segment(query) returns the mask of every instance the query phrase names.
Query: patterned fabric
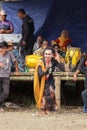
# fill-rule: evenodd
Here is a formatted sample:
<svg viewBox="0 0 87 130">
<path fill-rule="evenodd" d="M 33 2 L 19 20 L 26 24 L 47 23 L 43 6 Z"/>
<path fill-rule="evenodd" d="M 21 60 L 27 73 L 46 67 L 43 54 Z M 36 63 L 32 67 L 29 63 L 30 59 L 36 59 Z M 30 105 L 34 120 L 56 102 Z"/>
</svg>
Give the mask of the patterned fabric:
<svg viewBox="0 0 87 130">
<path fill-rule="evenodd" d="M 0 29 L 7 30 L 11 30 L 9 29 L 14 30 L 14 28 L 12 22 L 8 20 L 4 21 L 6 22 L 0 22 Z"/>
</svg>

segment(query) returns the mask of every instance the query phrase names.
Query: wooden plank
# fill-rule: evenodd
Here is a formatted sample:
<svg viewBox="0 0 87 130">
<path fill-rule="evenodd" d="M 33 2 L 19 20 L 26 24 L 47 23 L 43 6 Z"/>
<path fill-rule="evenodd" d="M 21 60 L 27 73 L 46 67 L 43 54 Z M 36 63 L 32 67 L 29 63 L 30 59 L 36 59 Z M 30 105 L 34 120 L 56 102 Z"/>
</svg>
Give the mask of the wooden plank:
<svg viewBox="0 0 87 130">
<path fill-rule="evenodd" d="M 59 76 L 60 77 L 56 76 L 55 79 L 55 96 L 57 108 L 59 111 L 61 107 L 61 96 L 60 92 L 61 82 L 61 77 Z"/>
<path fill-rule="evenodd" d="M 61 80 L 73 80 L 73 78 L 74 72 L 55 72 L 53 73 L 54 77 L 56 76 L 60 76 L 61 78 Z M 78 74 L 78 76 L 77 80 L 84 80 L 85 78 L 84 74 Z"/>
<path fill-rule="evenodd" d="M 19 81 L 33 81 L 34 79 L 34 72 L 21 72 L 17 75 L 14 74 L 16 73 L 11 73 L 10 78 L 10 80 Z"/>
<path fill-rule="evenodd" d="M 12 76 L 11 75 L 10 80 L 17 81 L 33 81 L 34 80 L 34 76 Z"/>
<path fill-rule="evenodd" d="M 21 81 L 19 80 L 27 81 L 25 80 L 32 81 L 33 81 L 34 76 L 34 72 L 21 72 L 17 75 L 14 74 L 16 73 L 11 73 L 10 79 L 13 80 L 18 80 Z M 54 77 L 56 76 L 60 76 L 61 78 L 61 80 L 73 80 L 73 74 L 75 73 L 71 72 L 66 73 L 68 72 L 55 72 L 53 73 Z M 85 78 L 86 77 L 82 74 L 79 74 L 77 80 L 84 80 Z"/>
</svg>

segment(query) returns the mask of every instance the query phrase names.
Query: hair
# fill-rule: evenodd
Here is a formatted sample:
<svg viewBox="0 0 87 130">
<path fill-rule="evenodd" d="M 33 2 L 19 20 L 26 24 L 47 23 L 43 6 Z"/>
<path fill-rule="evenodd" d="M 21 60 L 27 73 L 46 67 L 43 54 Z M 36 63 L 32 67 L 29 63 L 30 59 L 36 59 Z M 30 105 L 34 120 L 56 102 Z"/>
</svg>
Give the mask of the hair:
<svg viewBox="0 0 87 130">
<path fill-rule="evenodd" d="M 43 40 L 39 41 L 40 44 L 42 45 L 43 44 Z"/>
<path fill-rule="evenodd" d="M 50 43 L 52 47 L 54 44 L 57 44 L 55 40 L 51 40 Z"/>
<path fill-rule="evenodd" d="M 48 40 L 44 39 L 43 38 L 43 42 L 42 45 L 44 42 L 48 42 Z M 48 43 L 48 44 L 49 44 L 50 43 Z"/>
<path fill-rule="evenodd" d="M 53 48 L 51 47 L 47 47 L 46 49 L 45 47 L 43 54 L 44 54 L 46 50 L 51 50 L 53 55 L 55 55 L 55 52 Z"/>
<path fill-rule="evenodd" d="M 58 47 L 59 49 L 59 45 L 58 44 L 54 44 L 53 43 L 52 48 Z"/>
<path fill-rule="evenodd" d="M 7 42 L 3 41 L 5 42 L 0 42 L 0 48 L 4 48 L 4 47 L 8 48 L 8 46 Z"/>
<path fill-rule="evenodd" d="M 69 36 L 69 32 L 66 30 L 64 30 L 60 33 L 63 34 L 66 36 Z"/>
<path fill-rule="evenodd" d="M 20 9 L 19 8 L 18 13 L 26 14 L 25 10 L 24 9 Z"/>
<path fill-rule="evenodd" d="M 1 49 L 1 45 L 0 43 L 0 47 Z"/>
<path fill-rule="evenodd" d="M 7 44 L 9 45 L 7 46 L 14 46 L 13 42 L 11 41 L 10 40 Z"/>
<path fill-rule="evenodd" d="M 46 41 L 48 42 L 48 40 L 44 39 L 43 38 L 43 42 Z"/>
<path fill-rule="evenodd" d="M 43 39 L 41 35 L 37 36 L 37 38 L 40 37 Z"/>
</svg>

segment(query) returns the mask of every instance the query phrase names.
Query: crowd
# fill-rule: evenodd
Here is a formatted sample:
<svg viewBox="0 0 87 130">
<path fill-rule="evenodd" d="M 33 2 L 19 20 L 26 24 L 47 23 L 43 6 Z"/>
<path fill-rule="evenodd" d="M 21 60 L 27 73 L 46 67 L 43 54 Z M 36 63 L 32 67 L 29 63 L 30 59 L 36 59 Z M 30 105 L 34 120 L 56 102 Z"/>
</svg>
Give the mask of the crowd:
<svg viewBox="0 0 87 130">
<path fill-rule="evenodd" d="M 56 104 L 55 97 L 55 83 L 52 72 L 54 71 L 61 72 L 70 71 L 74 72 L 74 81 L 78 80 L 77 79 L 78 73 L 83 72 L 85 75 L 85 88 L 83 92 L 82 93 L 82 97 L 84 105 L 84 112 L 87 112 L 87 56 L 85 53 L 82 57 L 81 54 L 81 49 L 79 48 L 72 47 L 71 43 L 71 39 L 67 30 L 64 30 L 61 32 L 59 37 L 54 39 L 49 42 L 48 40 L 41 36 L 37 36 L 36 42 L 34 38 L 34 22 L 32 18 L 28 15 L 26 13 L 24 9 L 19 9 L 18 12 L 18 17 L 23 20 L 22 21 L 22 38 L 20 42 L 16 48 L 15 47 L 11 40 L 7 43 L 4 41 L 0 43 L 0 110 L 2 110 L 2 105 L 5 100 L 8 96 L 9 92 L 9 87 L 10 79 L 9 81 L 10 73 L 16 71 L 16 75 L 18 72 L 22 72 L 26 71 L 26 67 L 28 67 L 29 71 L 32 67 L 28 66 L 26 66 L 25 59 L 26 61 L 26 56 L 29 55 L 37 56 L 41 57 L 34 68 L 35 69 L 34 80 L 34 94 L 37 105 L 37 107 L 41 109 L 43 114 L 47 114 L 52 110 L 56 110 L 58 109 Z M 7 15 L 6 11 L 2 10 L 0 13 L 1 18 L 0 25 L 0 34 L 9 34 L 13 32 L 14 28 L 12 22 L 6 19 Z"/>
</svg>

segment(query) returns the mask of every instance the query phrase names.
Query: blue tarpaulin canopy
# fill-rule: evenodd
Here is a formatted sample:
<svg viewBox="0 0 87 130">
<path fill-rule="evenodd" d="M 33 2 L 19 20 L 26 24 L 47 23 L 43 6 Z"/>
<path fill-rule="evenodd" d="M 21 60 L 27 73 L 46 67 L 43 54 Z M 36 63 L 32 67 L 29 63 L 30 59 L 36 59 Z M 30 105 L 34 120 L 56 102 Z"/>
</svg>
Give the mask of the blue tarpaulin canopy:
<svg viewBox="0 0 87 130">
<path fill-rule="evenodd" d="M 87 49 L 87 11 L 87 0 L 23 0 L 19 2 L 1 2 L 2 8 L 7 11 L 8 15 L 8 19 L 12 21 L 14 25 L 15 30 L 14 33 L 21 33 L 21 25 L 22 23 L 20 19 L 18 18 L 17 14 L 17 10 L 20 8 L 22 8 L 26 10 L 27 14 L 29 14 L 34 19 L 35 25 L 35 35 L 41 35 L 45 38 L 49 40 L 49 41 L 57 38 L 62 30 L 66 29 L 69 31 L 71 39 L 72 39 L 72 46 L 79 47 L 81 47 L 82 51 L 86 51 Z"/>
</svg>

